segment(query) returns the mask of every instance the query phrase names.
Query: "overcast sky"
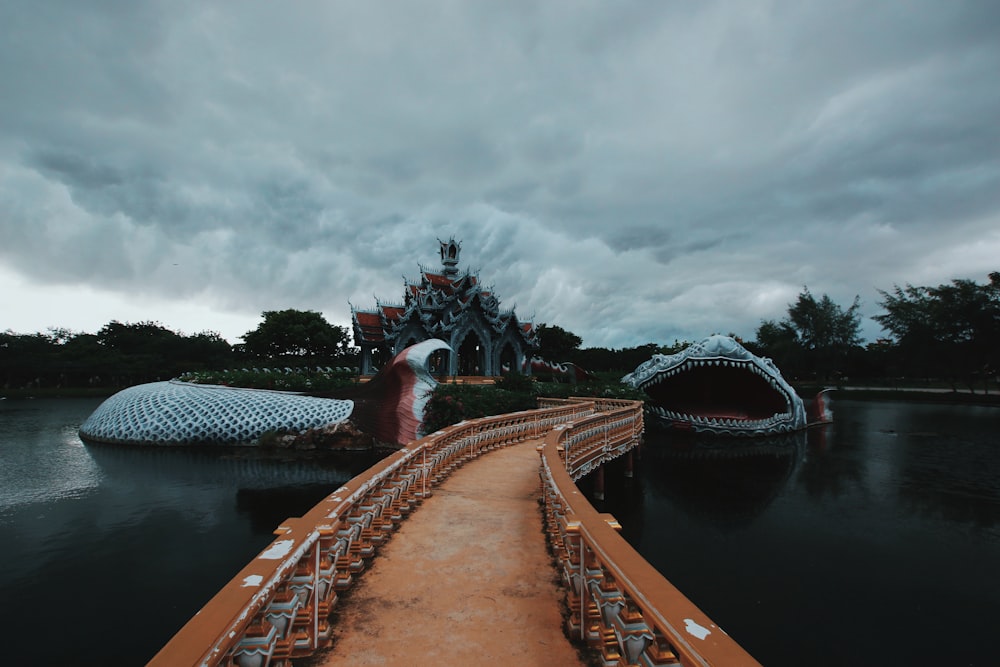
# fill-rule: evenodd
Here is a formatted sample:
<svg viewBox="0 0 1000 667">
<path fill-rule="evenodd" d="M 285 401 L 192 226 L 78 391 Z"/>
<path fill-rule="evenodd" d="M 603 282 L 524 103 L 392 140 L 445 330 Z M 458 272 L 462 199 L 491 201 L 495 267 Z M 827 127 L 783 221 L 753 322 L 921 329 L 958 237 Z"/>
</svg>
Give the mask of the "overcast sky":
<svg viewBox="0 0 1000 667">
<path fill-rule="evenodd" d="M 562 326 L 582 336 L 585 346 L 621 347 L 732 332 L 751 339 L 761 319 L 781 318 L 804 286 L 845 306 L 861 296 L 865 338 L 878 336 L 879 293 L 898 284 L 934 285 L 961 277 L 983 282 L 1000 266 L 1000 3 L 994 1 L 790 2 L 464 2 L 277 2 L 0 0 L 0 328 L 28 334 L 56 326 L 94 333 L 108 321 L 156 321 L 187 334 L 215 330 L 232 342 L 258 325 L 263 310 L 294 308 L 321 311 L 331 323 L 349 326 L 350 308 L 403 297 L 403 280 L 440 267 L 437 238 L 462 241 L 462 266 L 473 268 L 521 318 Z"/>
</svg>

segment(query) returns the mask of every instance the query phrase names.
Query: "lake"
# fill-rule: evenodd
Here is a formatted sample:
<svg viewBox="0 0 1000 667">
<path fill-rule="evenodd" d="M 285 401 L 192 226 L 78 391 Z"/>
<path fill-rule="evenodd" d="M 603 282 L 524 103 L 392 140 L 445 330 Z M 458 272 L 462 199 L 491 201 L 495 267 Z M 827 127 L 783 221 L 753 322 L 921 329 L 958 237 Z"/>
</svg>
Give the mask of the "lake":
<svg viewBox="0 0 1000 667">
<path fill-rule="evenodd" d="M 605 503 L 593 503 L 620 519 L 624 535 L 638 551 L 764 665 L 998 665 L 995 637 L 1000 617 L 1000 411 L 996 408 L 900 403 L 836 401 L 834 423 L 767 446 L 719 449 L 649 432 L 634 480 L 608 470 Z"/>
<path fill-rule="evenodd" d="M 272 530 L 287 517 L 301 515 L 337 487 L 378 460 L 369 454 L 322 461 L 281 461 L 243 454 L 84 445 L 77 436 L 78 427 L 101 401 L 85 399 L 0 400 L 0 540 L 3 556 L 0 572 L 1 623 L 13 638 L 6 651 L 10 664 L 144 665 L 203 604 L 274 538 Z"/>
<path fill-rule="evenodd" d="M 620 519 L 626 539 L 764 665 L 912 664 L 995 665 L 994 631 L 1000 620 L 1000 458 L 1000 409 L 844 400 L 834 405 L 836 422 L 788 441 L 733 451 L 719 451 L 649 433 L 634 478 L 628 480 L 610 465 L 602 508 Z M 209 598 L 273 538 L 272 531 L 284 518 L 301 514 L 332 490 L 376 460 L 370 454 L 319 461 L 274 460 L 244 453 L 86 446 L 76 436 L 79 425 L 101 401 L 88 399 L 0 401 L 0 517 L 2 622 L 9 634 L 8 661 L 14 664 L 143 665 Z"/>
</svg>

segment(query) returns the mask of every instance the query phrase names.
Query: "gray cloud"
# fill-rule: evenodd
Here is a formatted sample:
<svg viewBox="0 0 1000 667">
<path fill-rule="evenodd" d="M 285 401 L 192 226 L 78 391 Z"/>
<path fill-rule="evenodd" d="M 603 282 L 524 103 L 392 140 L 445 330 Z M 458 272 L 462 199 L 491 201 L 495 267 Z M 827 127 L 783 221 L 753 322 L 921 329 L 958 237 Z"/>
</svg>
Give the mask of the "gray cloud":
<svg viewBox="0 0 1000 667">
<path fill-rule="evenodd" d="M 762 318 L 779 317 L 803 285 L 846 303 L 860 294 L 867 314 L 877 313 L 878 288 L 967 277 L 982 280 L 1000 254 L 1000 83 L 1000 12 L 995 3 L 637 3 L 423 3 L 412 5 L 301 3 L 290 9 L 266 3 L 157 2 L 25 3 L 0 0 L 0 273 L 19 276 L 23 300 L 5 304 L 0 329 L 33 327 L 31 287 L 89 289 L 158 304 L 187 303 L 228 318 L 245 317 L 250 329 L 262 309 L 294 307 L 322 310 L 331 320 L 347 323 L 349 300 L 357 305 L 401 297 L 403 276 L 416 277 L 418 262 L 435 269 L 437 236 L 462 239 L 464 256 L 519 314 L 572 329 L 590 345 L 622 346 L 733 331 L 749 337 Z"/>
</svg>

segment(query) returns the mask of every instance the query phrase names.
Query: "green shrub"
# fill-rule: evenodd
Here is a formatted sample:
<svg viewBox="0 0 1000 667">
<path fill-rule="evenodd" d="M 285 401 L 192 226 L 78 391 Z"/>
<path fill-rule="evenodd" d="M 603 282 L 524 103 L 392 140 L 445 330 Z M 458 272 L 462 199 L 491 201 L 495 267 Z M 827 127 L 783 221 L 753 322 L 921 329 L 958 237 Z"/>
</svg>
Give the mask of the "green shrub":
<svg viewBox="0 0 1000 667">
<path fill-rule="evenodd" d="M 423 433 L 432 433 L 445 427 L 466 420 L 536 408 L 538 396 L 565 398 L 571 396 L 589 396 L 624 399 L 643 400 L 645 395 L 620 383 L 617 379 L 610 381 L 600 379 L 578 384 L 548 383 L 536 383 L 532 378 L 523 376 L 515 380 L 507 381 L 508 375 L 501 379 L 493 386 L 446 384 L 439 384 L 433 391 L 426 404 L 423 425 Z M 519 384 L 524 390 L 512 390 L 507 387 Z"/>
<path fill-rule="evenodd" d="M 241 369 L 187 373 L 177 378 L 183 381 L 201 384 L 211 384 L 246 388 L 267 389 L 296 392 L 325 391 L 353 386 L 356 382 L 356 374 L 349 369 L 295 368 L 293 369 Z"/>
<path fill-rule="evenodd" d="M 425 408 L 423 432 L 429 433 L 464 420 L 536 408 L 535 395 L 530 392 L 512 392 L 494 386 L 439 384 L 430 397 Z"/>
<path fill-rule="evenodd" d="M 514 372 L 502 376 L 497 379 L 494 386 L 507 391 L 527 393 L 535 393 L 536 389 L 536 383 L 535 378 Z"/>
</svg>

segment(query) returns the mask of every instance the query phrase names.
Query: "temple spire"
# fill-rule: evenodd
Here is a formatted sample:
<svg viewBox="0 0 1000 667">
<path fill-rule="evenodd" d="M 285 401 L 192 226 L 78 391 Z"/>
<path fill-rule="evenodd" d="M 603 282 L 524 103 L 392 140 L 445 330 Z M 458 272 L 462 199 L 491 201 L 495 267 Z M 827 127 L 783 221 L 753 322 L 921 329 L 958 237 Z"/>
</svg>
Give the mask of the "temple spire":
<svg viewBox="0 0 1000 667">
<path fill-rule="evenodd" d="M 458 265 L 461 248 L 460 242 L 455 241 L 453 236 L 446 242 L 439 239 L 442 264 L 444 265 L 443 274 L 451 279 L 458 275 Z"/>
</svg>

